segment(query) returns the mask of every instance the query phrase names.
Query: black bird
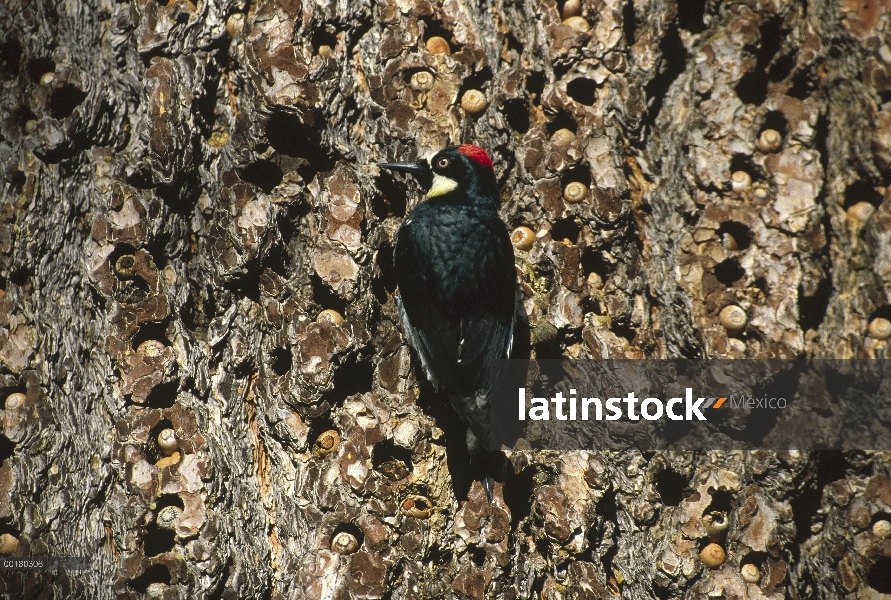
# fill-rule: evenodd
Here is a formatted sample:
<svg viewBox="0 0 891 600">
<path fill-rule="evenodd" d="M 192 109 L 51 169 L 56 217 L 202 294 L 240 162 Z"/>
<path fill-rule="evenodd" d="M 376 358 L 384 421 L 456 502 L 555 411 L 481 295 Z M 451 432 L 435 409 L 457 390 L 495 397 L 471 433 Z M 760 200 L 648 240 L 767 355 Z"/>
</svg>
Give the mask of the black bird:
<svg viewBox="0 0 891 600">
<path fill-rule="evenodd" d="M 409 343 L 419 356 L 425 373 L 434 388 L 447 396 L 451 404 L 468 428 L 466 442 L 473 461 L 487 458 L 489 435 L 488 395 L 490 388 L 490 376 L 494 361 L 509 357 L 513 338 L 516 280 L 513 249 L 507 227 L 498 214 L 500 199 L 492 161 L 483 149 L 473 144 L 445 148 L 428 160 L 379 164 L 382 168 L 412 173 L 427 190 L 427 200 L 413 209 L 398 230 L 394 252 L 400 318 Z M 490 502 L 494 483 L 488 468 L 482 482 Z"/>
</svg>

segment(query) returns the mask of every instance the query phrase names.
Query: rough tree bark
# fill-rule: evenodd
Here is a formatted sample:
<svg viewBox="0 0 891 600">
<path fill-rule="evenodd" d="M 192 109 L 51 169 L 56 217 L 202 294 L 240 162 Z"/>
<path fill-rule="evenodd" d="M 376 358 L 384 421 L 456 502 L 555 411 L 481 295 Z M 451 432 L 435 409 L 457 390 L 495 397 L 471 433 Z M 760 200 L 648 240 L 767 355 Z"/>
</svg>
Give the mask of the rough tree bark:
<svg viewBox="0 0 891 600">
<path fill-rule="evenodd" d="M 880 318 L 891 318 L 891 8 L 888 0 L 737 1 L 583 0 L 578 21 L 568 1 L 333 0 L 5 0 L 0 7 L 0 190 L 0 386 L 4 400 L 0 441 L 0 549 L 16 556 L 88 556 L 88 571 L 0 572 L 0 596 L 79 598 L 695 598 L 878 598 L 891 593 L 891 541 L 875 523 L 891 517 L 888 453 L 517 454 L 491 508 L 477 485 L 461 504 L 452 496 L 440 413 L 421 399 L 396 314 L 391 260 L 393 234 L 418 190 L 372 166 L 470 140 L 490 150 L 501 181 L 505 221 L 538 233 L 532 249 L 516 252 L 528 320 L 519 352 L 540 357 L 889 357 Z M 718 536 L 728 558 L 712 570 L 700 561 L 706 521 L 715 510 L 728 513 L 729 528 Z M 730 336 L 719 315 L 730 304 L 746 311 L 746 329 Z M 471 88 L 483 92 L 488 106 L 470 115 L 460 101 Z M 175 432 L 175 453 L 156 440 L 167 427 Z M 585 185 L 581 202 L 562 191 L 572 181 Z M 426 47 L 432 35 L 446 39 L 450 53 Z"/>
</svg>

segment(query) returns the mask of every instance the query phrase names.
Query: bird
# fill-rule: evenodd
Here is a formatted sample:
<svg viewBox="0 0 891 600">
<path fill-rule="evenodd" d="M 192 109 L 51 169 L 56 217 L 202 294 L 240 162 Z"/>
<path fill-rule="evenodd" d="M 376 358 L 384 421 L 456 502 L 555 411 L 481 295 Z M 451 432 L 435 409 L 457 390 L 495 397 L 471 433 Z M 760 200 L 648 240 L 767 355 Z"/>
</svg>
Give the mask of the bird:
<svg viewBox="0 0 891 600">
<path fill-rule="evenodd" d="M 408 342 L 419 358 L 423 372 L 436 391 L 445 395 L 466 427 L 466 444 L 472 461 L 486 460 L 488 453 L 490 376 L 497 360 L 509 358 L 512 347 L 516 308 L 517 278 L 513 248 L 507 226 L 499 215 L 500 196 L 492 160 L 484 149 L 472 144 L 446 147 L 429 158 L 413 162 L 379 163 L 380 168 L 412 174 L 426 190 L 427 199 L 411 209 L 397 231 L 393 253 L 399 315 Z M 485 474 L 480 480 L 491 504 L 494 486 L 491 469 L 484 467 Z"/>
</svg>

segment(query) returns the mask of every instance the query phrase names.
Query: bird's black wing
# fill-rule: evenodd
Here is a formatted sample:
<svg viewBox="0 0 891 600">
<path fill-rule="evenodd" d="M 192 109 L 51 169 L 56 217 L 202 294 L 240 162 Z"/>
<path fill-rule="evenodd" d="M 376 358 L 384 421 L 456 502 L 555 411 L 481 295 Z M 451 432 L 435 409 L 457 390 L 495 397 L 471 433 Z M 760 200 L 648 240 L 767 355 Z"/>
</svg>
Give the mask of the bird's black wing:
<svg viewBox="0 0 891 600">
<path fill-rule="evenodd" d="M 507 357 L 512 337 L 516 279 L 512 248 L 506 228 L 497 215 L 472 220 L 453 218 L 457 225 L 451 231 L 447 223 L 441 222 L 426 228 L 422 213 L 413 225 L 409 219 L 399 232 L 395 257 L 400 296 L 400 314 L 409 342 L 420 356 L 425 372 L 435 387 L 447 393 L 457 411 L 478 437 L 487 436 L 488 411 L 487 399 L 491 370 L 495 360 Z"/>
</svg>

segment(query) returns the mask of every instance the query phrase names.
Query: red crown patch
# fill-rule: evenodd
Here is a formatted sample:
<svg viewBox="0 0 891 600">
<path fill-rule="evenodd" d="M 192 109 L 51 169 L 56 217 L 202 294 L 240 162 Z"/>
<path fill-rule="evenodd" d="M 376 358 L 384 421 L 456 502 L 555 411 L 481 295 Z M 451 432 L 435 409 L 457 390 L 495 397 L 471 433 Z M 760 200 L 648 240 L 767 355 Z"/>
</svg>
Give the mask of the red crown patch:
<svg viewBox="0 0 891 600">
<path fill-rule="evenodd" d="M 458 149 L 459 152 L 471 158 L 480 164 L 493 169 L 493 164 L 489 156 L 485 150 L 475 145 L 469 144 L 463 144 Z"/>
</svg>

